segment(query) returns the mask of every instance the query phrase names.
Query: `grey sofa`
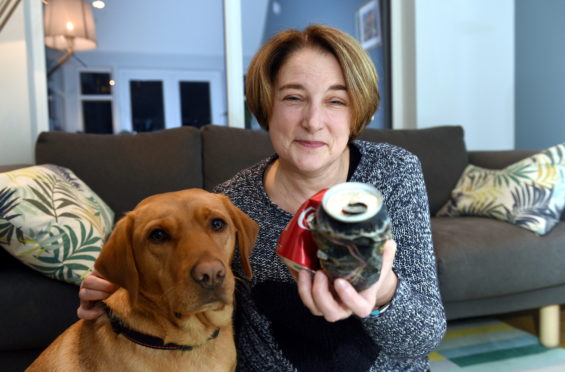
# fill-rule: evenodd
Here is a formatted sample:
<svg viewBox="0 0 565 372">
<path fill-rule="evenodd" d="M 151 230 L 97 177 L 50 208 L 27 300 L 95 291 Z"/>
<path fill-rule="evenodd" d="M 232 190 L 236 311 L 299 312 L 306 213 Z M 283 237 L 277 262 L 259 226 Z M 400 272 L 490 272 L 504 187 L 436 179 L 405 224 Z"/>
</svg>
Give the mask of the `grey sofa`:
<svg viewBox="0 0 565 372">
<path fill-rule="evenodd" d="M 109 204 L 118 218 L 147 195 L 186 188 L 200 187 L 210 190 L 217 184 L 273 152 L 266 132 L 215 126 L 206 126 L 200 129 L 186 127 L 141 134 L 99 135 L 46 132 L 38 137 L 36 145 L 36 164 L 50 163 L 68 167 Z M 565 222 L 561 222 L 551 233 L 542 237 L 508 223 L 478 217 L 433 218 L 431 223 L 442 295 L 449 320 L 538 308 L 555 309 L 557 304 L 565 302 Z M 76 319 L 78 287 L 43 277 L 0 250 L 0 333 L 0 364 L 2 371 L 20 371 L 32 361 L 44 347 Z M 457 125 L 416 130 L 365 130 L 360 139 L 396 144 L 410 150 L 420 158 L 428 191 L 432 217 L 445 202 L 467 163 L 492 168 L 501 168 L 534 153 L 534 151 L 510 151 L 468 152 L 465 146 L 463 129 Z M 21 166 L 4 166 L 0 172 Z M 559 324 L 554 314 L 551 325 Z"/>
</svg>

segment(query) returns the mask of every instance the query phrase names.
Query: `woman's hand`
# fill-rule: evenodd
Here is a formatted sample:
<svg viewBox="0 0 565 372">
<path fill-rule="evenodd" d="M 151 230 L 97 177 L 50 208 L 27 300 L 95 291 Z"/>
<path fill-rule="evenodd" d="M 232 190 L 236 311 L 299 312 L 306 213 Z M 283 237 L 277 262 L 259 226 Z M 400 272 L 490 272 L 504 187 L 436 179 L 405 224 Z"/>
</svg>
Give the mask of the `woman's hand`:
<svg viewBox="0 0 565 372">
<path fill-rule="evenodd" d="M 89 320 L 94 320 L 104 313 L 104 309 L 100 301 L 107 298 L 119 288 L 118 286 L 106 280 L 95 270 L 86 277 L 82 282 L 79 291 L 80 305 L 77 311 L 78 318 Z"/>
<path fill-rule="evenodd" d="M 396 251 L 396 243 L 392 240 L 388 240 L 384 245 L 383 258 L 380 277 L 376 283 L 361 292 L 357 292 L 351 284 L 345 279 L 336 279 L 332 287 L 326 274 L 318 270 L 314 276 L 305 270 L 298 273 L 298 286 L 299 294 L 304 304 L 314 315 L 323 316 L 328 322 L 333 322 L 347 318 L 353 314 L 363 318 L 369 316 L 376 306 L 381 306 L 390 302 L 395 294 L 398 281 L 396 274 L 391 270 Z"/>
</svg>

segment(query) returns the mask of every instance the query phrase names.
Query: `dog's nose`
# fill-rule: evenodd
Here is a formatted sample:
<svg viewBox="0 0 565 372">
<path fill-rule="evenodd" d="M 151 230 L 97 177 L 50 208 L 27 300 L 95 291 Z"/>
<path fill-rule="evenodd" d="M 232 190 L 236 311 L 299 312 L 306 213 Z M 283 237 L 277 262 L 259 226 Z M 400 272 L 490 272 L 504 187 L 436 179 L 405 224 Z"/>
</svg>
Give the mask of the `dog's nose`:
<svg viewBox="0 0 565 372">
<path fill-rule="evenodd" d="M 225 267 L 221 261 L 217 260 L 209 260 L 205 261 L 202 261 L 198 263 L 192 268 L 191 272 L 191 276 L 195 282 L 205 289 L 213 289 L 219 287 L 223 283 L 225 276 L 226 272 Z"/>
</svg>

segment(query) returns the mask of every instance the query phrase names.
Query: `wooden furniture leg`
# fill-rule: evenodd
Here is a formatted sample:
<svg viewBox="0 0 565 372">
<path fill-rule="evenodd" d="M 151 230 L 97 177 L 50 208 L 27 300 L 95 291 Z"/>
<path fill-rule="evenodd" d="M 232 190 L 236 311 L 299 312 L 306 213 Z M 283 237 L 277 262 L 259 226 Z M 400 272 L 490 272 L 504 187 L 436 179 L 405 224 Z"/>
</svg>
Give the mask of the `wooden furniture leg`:
<svg viewBox="0 0 565 372">
<path fill-rule="evenodd" d="M 548 347 L 556 347 L 559 345 L 560 331 L 560 305 L 548 305 L 540 308 L 540 322 L 539 326 L 540 330 L 540 341 L 543 346 Z"/>
</svg>

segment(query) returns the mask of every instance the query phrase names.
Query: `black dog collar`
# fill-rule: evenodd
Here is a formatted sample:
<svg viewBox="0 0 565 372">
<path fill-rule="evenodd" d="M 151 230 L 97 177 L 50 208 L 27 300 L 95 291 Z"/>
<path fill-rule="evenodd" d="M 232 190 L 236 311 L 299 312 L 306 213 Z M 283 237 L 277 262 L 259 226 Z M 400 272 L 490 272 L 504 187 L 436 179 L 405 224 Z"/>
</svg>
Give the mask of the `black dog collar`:
<svg viewBox="0 0 565 372">
<path fill-rule="evenodd" d="M 166 350 L 173 350 L 188 351 L 192 350 L 196 347 L 202 346 L 203 345 L 180 345 L 173 343 L 169 343 L 165 344 L 161 338 L 141 333 L 131 329 L 125 325 L 121 319 L 115 315 L 111 309 L 106 305 L 106 312 L 110 320 L 112 328 L 116 334 L 121 334 L 129 340 L 139 345 L 155 349 Z M 218 337 L 220 330 L 218 327 L 206 341 L 206 342 Z"/>
</svg>

